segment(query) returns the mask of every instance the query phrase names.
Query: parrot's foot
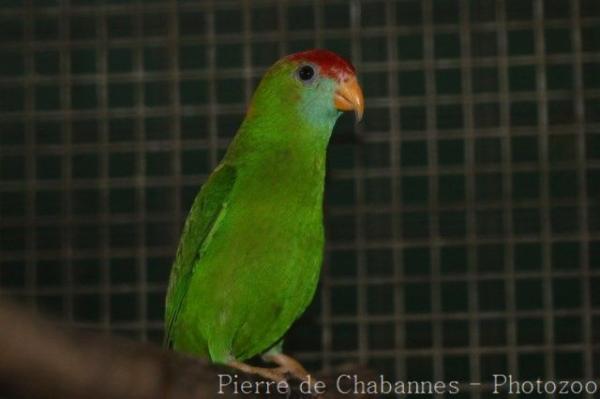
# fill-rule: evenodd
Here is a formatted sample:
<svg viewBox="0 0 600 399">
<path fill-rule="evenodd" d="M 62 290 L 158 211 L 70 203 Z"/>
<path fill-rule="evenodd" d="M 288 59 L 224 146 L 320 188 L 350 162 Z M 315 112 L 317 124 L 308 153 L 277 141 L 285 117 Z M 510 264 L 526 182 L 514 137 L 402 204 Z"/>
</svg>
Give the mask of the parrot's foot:
<svg viewBox="0 0 600 399">
<path fill-rule="evenodd" d="M 270 380 L 277 382 L 286 381 L 285 375 L 287 370 L 283 370 L 281 367 L 273 368 L 267 368 L 252 366 L 242 362 L 234 361 L 230 361 L 227 365 L 231 367 L 239 370 L 247 374 L 256 375 L 264 378 Z"/>
<path fill-rule="evenodd" d="M 274 354 L 269 353 L 262 356 L 265 361 L 274 363 L 280 366 L 277 370 L 287 373 L 302 381 L 308 381 L 310 376 L 306 369 L 301 365 L 298 361 L 291 357 L 282 353 L 278 353 Z"/>
</svg>

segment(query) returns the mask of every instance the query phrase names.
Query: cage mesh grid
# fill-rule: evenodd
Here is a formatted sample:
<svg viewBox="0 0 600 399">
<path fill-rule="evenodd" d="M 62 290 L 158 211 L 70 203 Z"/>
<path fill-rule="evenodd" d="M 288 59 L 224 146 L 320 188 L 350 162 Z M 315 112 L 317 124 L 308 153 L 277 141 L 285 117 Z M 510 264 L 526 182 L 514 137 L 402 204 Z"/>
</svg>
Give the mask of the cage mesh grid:
<svg viewBox="0 0 600 399">
<path fill-rule="evenodd" d="M 509 371 L 521 377 L 595 377 L 599 367 L 598 328 L 600 324 L 598 213 L 600 93 L 599 70 L 600 7 L 591 0 L 413 1 L 301 1 L 115 2 L 35 1 L 7 3 L 0 11 L 0 277 L 2 292 L 78 325 L 158 341 L 162 331 L 162 298 L 180 227 L 192 199 L 209 171 L 217 164 L 244 111 L 244 107 L 264 69 L 282 54 L 315 46 L 331 48 L 349 57 L 358 69 L 368 102 L 364 123 L 354 128 L 350 118 L 341 119 L 330 150 L 326 203 L 328 244 L 321 287 L 313 306 L 290 333 L 287 346 L 312 367 L 328 367 L 350 360 L 366 361 L 392 378 L 489 382 L 491 373 Z"/>
</svg>

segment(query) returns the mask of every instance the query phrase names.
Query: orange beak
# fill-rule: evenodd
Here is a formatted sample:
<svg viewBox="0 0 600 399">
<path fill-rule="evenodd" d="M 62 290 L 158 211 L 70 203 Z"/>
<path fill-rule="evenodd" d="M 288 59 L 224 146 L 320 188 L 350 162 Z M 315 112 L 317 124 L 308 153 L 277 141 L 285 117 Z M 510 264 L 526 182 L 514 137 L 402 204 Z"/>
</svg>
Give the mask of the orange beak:
<svg viewBox="0 0 600 399">
<path fill-rule="evenodd" d="M 356 116 L 357 121 L 361 121 L 364 111 L 364 99 L 361 87 L 359 85 L 356 77 L 351 77 L 339 83 L 334 96 L 334 104 L 337 109 L 341 111 L 354 111 Z"/>
</svg>

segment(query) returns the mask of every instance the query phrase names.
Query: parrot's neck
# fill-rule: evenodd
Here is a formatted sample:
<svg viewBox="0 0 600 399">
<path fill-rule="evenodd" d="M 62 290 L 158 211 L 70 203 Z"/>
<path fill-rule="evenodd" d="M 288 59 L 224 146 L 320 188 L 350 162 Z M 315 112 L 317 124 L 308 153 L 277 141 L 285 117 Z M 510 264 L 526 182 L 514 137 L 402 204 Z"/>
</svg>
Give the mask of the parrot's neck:
<svg viewBox="0 0 600 399">
<path fill-rule="evenodd" d="M 309 120 L 297 115 L 286 115 L 279 112 L 274 118 L 270 112 L 268 117 L 253 112 L 252 117 L 247 117 L 227 152 L 225 161 L 239 166 L 238 170 L 248 177 L 262 186 L 267 185 L 275 190 L 281 190 L 283 195 L 297 196 L 311 202 L 322 202 L 325 170 L 326 150 L 337 115 L 332 120 L 320 121 Z"/>
<path fill-rule="evenodd" d="M 308 115 L 300 115 L 296 112 L 273 112 L 263 113 L 253 110 L 245 119 L 229 148 L 226 157 L 237 162 L 274 167 L 296 167 L 302 169 L 313 165 L 315 161 L 325 160 L 327 146 L 335 123 L 340 113 L 335 114 L 328 118 L 312 118 Z"/>
</svg>

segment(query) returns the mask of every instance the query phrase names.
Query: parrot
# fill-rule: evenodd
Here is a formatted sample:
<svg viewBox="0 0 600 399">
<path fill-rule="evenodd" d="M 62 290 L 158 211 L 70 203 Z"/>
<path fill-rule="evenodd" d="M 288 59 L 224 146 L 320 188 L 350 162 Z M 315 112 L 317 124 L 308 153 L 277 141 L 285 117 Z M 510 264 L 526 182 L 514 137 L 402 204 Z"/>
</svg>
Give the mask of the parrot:
<svg viewBox="0 0 600 399">
<path fill-rule="evenodd" d="M 184 225 L 170 274 L 165 303 L 165 345 L 173 350 L 275 381 L 283 381 L 289 374 L 305 381 L 309 374 L 298 361 L 282 352 L 283 336 L 312 301 L 320 275 L 325 241 L 323 215 L 326 151 L 334 125 L 344 111 L 353 111 L 358 122 L 364 111 L 364 99 L 354 66 L 338 54 L 325 49 L 311 49 L 283 57 L 267 70 L 253 94 L 242 122 L 220 162 L 200 189 L 192 204 Z M 246 361 L 259 355 L 274 367 L 252 366 Z"/>
</svg>

